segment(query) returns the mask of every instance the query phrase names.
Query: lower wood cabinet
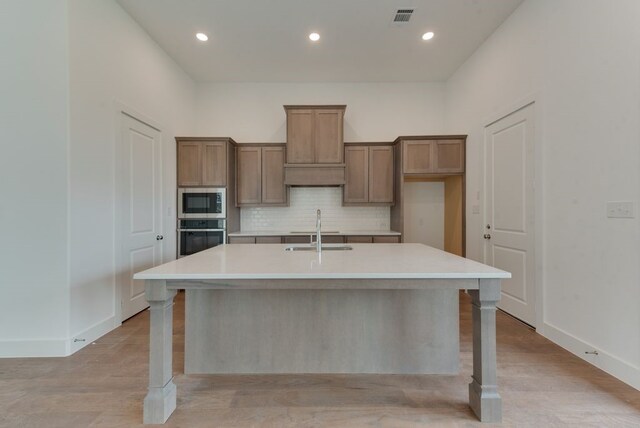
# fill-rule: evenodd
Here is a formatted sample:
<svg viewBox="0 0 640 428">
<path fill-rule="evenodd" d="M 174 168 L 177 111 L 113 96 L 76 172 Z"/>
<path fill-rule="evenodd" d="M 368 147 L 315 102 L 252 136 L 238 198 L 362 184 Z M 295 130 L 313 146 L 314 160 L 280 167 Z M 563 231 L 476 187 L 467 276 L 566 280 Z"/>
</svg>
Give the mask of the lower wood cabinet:
<svg viewBox="0 0 640 428">
<path fill-rule="evenodd" d="M 285 148 L 281 146 L 256 146 L 238 147 L 237 158 L 237 195 L 236 206 L 286 206 L 288 202 L 288 193 L 284 181 Z"/>
<path fill-rule="evenodd" d="M 310 240 L 309 235 L 303 235 L 301 236 L 284 236 L 283 238 L 283 242 L 287 244 L 301 244 L 310 243 Z"/>
<path fill-rule="evenodd" d="M 282 237 L 280 236 L 256 236 L 255 240 L 257 244 L 281 244 L 282 242 Z"/>
<path fill-rule="evenodd" d="M 228 237 L 228 240 L 227 240 L 229 244 L 255 244 L 256 242 L 256 237 L 252 236 L 238 236 L 236 237 Z"/>
<path fill-rule="evenodd" d="M 346 181 L 343 192 L 343 205 L 394 205 L 394 155 L 392 146 L 378 146 L 354 145 L 345 148 L 345 159 L 346 167 L 345 171 Z"/>
<path fill-rule="evenodd" d="M 305 235 L 285 236 L 237 236 L 228 238 L 228 243 L 233 244 L 278 244 L 282 243 L 289 244 L 310 244 L 310 235 L 306 234 Z M 400 235 L 383 235 L 379 236 L 363 235 L 322 235 L 323 244 L 361 243 L 400 243 Z"/>
</svg>

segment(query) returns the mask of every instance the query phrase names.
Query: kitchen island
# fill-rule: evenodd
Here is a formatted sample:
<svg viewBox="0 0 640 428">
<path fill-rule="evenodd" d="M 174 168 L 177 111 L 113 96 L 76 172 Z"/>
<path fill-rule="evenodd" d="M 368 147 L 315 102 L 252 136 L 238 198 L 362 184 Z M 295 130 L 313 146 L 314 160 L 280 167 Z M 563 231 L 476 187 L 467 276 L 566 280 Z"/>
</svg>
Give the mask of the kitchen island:
<svg viewBox="0 0 640 428">
<path fill-rule="evenodd" d="M 420 244 L 353 244 L 345 251 L 286 251 L 287 245 L 223 245 L 136 274 L 134 278 L 146 280 L 146 296 L 151 308 L 150 361 L 149 390 L 144 402 L 144 423 L 164 423 L 176 407 L 176 387 L 172 380 L 172 325 L 173 299 L 178 289 L 186 289 L 185 373 L 357 373 L 454 374 L 458 368 L 458 290 L 467 289 L 472 297 L 473 337 L 473 374 L 469 389 L 469 404 L 481 421 L 495 422 L 501 420 L 501 399 L 497 391 L 495 321 L 495 306 L 500 297 L 500 280 L 511 277 L 509 273 Z"/>
</svg>

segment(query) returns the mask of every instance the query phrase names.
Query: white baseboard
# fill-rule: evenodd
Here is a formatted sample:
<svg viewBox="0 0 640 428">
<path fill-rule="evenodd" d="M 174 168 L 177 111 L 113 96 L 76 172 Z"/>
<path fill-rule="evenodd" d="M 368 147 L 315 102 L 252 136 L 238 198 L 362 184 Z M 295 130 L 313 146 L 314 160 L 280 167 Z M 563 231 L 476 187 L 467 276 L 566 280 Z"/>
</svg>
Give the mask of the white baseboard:
<svg viewBox="0 0 640 428">
<path fill-rule="evenodd" d="M 119 324 L 115 322 L 115 314 L 72 336 L 69 341 L 70 355 L 76 352 L 116 328 Z"/>
<path fill-rule="evenodd" d="M 63 357 L 69 355 L 68 348 L 68 339 L 44 339 L 42 340 L 12 340 L 0 341 L 0 358 L 14 358 L 37 357 Z"/>
<path fill-rule="evenodd" d="M 540 334 L 584 360 L 617 378 L 635 388 L 640 390 L 640 368 L 586 342 L 585 342 L 563 330 L 545 322 L 542 331 L 538 330 Z M 597 351 L 598 355 L 584 353 L 593 351 Z"/>
</svg>

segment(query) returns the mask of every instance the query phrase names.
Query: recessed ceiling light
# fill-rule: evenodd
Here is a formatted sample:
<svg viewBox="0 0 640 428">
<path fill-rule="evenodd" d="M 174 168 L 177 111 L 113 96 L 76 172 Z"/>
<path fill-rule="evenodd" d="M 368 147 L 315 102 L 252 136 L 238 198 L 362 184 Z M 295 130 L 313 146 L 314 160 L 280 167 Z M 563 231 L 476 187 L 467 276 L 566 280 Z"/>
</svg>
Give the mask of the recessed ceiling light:
<svg viewBox="0 0 640 428">
<path fill-rule="evenodd" d="M 423 40 L 429 40 L 433 38 L 434 37 L 434 33 L 432 32 L 427 32 L 423 34 L 422 37 Z"/>
<path fill-rule="evenodd" d="M 197 39 L 201 41 L 206 41 L 208 40 L 208 36 L 206 34 L 202 33 L 197 33 L 196 36 Z"/>
<path fill-rule="evenodd" d="M 320 39 L 320 35 L 318 33 L 312 32 L 314 33 L 309 34 L 309 36 L 308 36 L 311 41 L 318 41 Z"/>
</svg>

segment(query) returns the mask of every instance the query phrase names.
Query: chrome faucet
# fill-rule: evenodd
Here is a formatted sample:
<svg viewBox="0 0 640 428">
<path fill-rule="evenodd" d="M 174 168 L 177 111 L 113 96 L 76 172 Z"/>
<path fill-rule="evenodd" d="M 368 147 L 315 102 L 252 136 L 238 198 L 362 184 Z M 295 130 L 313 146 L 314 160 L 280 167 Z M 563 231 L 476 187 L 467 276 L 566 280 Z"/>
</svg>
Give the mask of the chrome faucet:
<svg viewBox="0 0 640 428">
<path fill-rule="evenodd" d="M 320 253 L 322 248 L 321 237 L 321 210 L 319 209 L 317 210 L 316 231 L 316 250 L 319 254 Z"/>
</svg>

